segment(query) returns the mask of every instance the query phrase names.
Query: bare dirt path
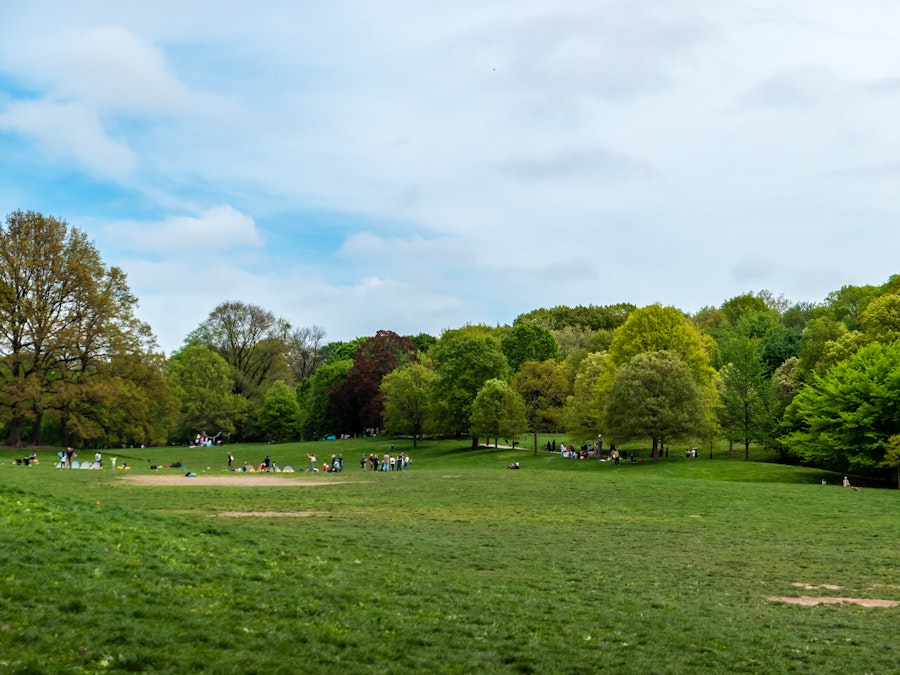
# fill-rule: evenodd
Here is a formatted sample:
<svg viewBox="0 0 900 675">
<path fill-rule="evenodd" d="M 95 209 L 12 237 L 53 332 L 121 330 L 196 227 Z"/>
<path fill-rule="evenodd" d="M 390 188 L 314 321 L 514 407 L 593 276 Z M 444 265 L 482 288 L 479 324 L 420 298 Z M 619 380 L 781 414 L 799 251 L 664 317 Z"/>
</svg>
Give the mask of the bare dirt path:
<svg viewBox="0 0 900 675">
<path fill-rule="evenodd" d="M 301 480 L 269 474 L 238 474 L 223 476 L 214 476 L 201 474 L 194 477 L 188 477 L 182 474 L 154 474 L 150 475 L 124 475 L 121 480 L 139 485 L 158 486 L 196 486 L 200 485 L 215 486 L 249 486 L 253 487 L 266 486 L 297 487 L 308 487 L 334 485 L 339 483 L 329 480 Z"/>
</svg>

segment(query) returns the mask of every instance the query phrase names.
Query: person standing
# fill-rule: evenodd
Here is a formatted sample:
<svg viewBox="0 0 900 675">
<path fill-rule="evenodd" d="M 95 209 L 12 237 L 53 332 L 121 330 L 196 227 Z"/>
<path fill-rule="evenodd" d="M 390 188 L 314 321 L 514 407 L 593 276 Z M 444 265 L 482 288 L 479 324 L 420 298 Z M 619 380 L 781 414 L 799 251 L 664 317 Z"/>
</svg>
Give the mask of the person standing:
<svg viewBox="0 0 900 675">
<path fill-rule="evenodd" d="M 229 451 L 227 454 L 227 465 L 229 470 L 231 470 L 233 465 L 234 459 L 232 453 Z"/>
<path fill-rule="evenodd" d="M 315 455 L 311 455 L 309 454 L 307 455 L 310 461 L 310 468 L 311 472 L 316 472 L 316 459 Z"/>
</svg>

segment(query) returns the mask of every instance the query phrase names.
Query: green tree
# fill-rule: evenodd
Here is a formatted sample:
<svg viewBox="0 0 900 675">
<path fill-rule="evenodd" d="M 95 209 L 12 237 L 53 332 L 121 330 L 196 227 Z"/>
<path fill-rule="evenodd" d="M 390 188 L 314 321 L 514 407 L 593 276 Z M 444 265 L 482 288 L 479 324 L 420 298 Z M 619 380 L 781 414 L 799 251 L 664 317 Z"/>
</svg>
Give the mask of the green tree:
<svg viewBox="0 0 900 675">
<path fill-rule="evenodd" d="M 815 465 L 841 470 L 870 472 L 884 465 L 890 437 L 900 432 L 900 400 L 896 394 L 900 389 L 900 343 L 885 344 L 873 343 L 862 348 L 848 359 L 833 366 L 821 376 L 815 376 L 796 396 L 785 413 L 794 430 L 784 438 L 786 445 L 798 456 Z"/>
<path fill-rule="evenodd" d="M 527 429 L 525 405 L 520 396 L 505 381 L 496 378 L 486 380 L 473 401 L 471 415 L 471 431 L 476 438 L 482 436 L 495 439 L 495 444 L 499 437 L 513 437 Z"/>
<path fill-rule="evenodd" d="M 340 426 L 329 404 L 329 394 L 332 388 L 343 382 L 353 364 L 352 359 L 343 359 L 333 360 L 329 359 L 316 370 L 311 377 L 304 381 L 298 395 L 301 402 L 301 429 L 304 437 L 309 438 L 313 436 L 324 437 L 333 433 L 338 433 Z"/>
<path fill-rule="evenodd" d="M 257 305 L 240 302 L 224 302 L 216 307 L 205 321 L 187 337 L 187 343 L 204 345 L 212 349 L 225 359 L 231 368 L 235 392 L 258 405 L 257 393 L 264 384 L 280 379 L 292 379 L 290 366 L 291 326 L 286 320 L 277 317 L 271 312 Z"/>
<path fill-rule="evenodd" d="M 433 408 L 437 429 L 444 433 L 459 435 L 471 433 L 470 422 L 473 403 L 478 392 L 488 379 L 507 380 L 509 369 L 505 357 L 500 349 L 497 338 L 489 331 L 478 327 L 469 327 L 461 329 L 446 331 L 428 352 L 435 365 L 436 376 L 433 388 Z M 472 446 L 477 448 L 477 436 L 472 434 Z"/>
<path fill-rule="evenodd" d="M 871 299 L 859 317 L 860 327 L 869 340 L 885 343 L 889 343 L 900 340 L 900 294 L 888 294 Z"/>
<path fill-rule="evenodd" d="M 567 398 L 565 418 L 567 431 L 570 437 L 585 439 L 595 439 L 603 432 L 603 419 L 606 397 L 612 385 L 616 370 L 606 352 L 589 354 L 580 362 L 575 379 L 572 395 Z"/>
<path fill-rule="evenodd" d="M 188 345 L 172 355 L 168 364 L 174 390 L 181 401 L 181 413 L 178 428 L 181 439 L 189 439 L 199 432 L 206 434 L 214 432 L 232 434 L 247 412 L 247 402 L 243 397 L 233 392 L 233 383 L 229 364 L 213 350 L 203 345 Z"/>
<path fill-rule="evenodd" d="M 652 457 L 656 461 L 662 441 L 702 433 L 706 424 L 706 401 L 700 388 L 695 381 L 690 368 L 677 354 L 667 351 L 638 353 L 618 370 L 608 396 L 605 411 L 605 428 L 618 440 L 648 439 L 652 440 Z"/>
<path fill-rule="evenodd" d="M 634 311 L 615 333 L 609 351 L 612 362 L 617 366 L 621 366 L 638 354 L 646 352 L 665 351 L 674 352 L 689 368 L 695 381 L 701 386 L 710 386 L 716 373 L 710 365 L 710 353 L 714 345 L 711 339 L 701 333 L 680 310 L 672 307 L 665 307 L 655 304 Z"/>
<path fill-rule="evenodd" d="M 516 372 L 525 361 L 535 361 L 540 362 L 558 357 L 558 346 L 551 332 L 546 328 L 534 322 L 523 321 L 515 323 L 510 331 L 501 342 L 501 348 L 512 372 Z"/>
<path fill-rule="evenodd" d="M 283 381 L 279 380 L 272 383 L 265 395 L 264 401 L 257 413 L 259 426 L 266 434 L 269 440 L 280 442 L 295 438 L 299 434 L 300 424 L 300 407 L 294 390 Z"/>
<path fill-rule="evenodd" d="M 50 413 L 62 426 L 61 436 L 69 438 L 73 436 L 98 440 L 106 437 L 109 413 L 119 407 L 121 391 L 111 361 L 132 356 L 140 358 L 158 351 L 149 327 L 134 317 L 137 301 L 128 288 L 125 274 L 116 267 L 107 268 L 85 234 L 64 221 L 34 212 L 16 211 L 8 215 L 5 227 L 0 227 L 0 413 L 6 423 L 9 444 L 21 446 L 26 425 L 31 430 L 31 443 L 40 444 L 44 417 Z"/>
<path fill-rule="evenodd" d="M 525 404 L 528 429 L 533 434 L 534 454 L 537 455 L 537 432 L 556 431 L 561 430 L 565 402 L 570 389 L 564 366 L 552 359 L 548 359 L 542 362 L 534 361 L 524 362 L 512 379 L 512 387 L 521 397 Z"/>
<path fill-rule="evenodd" d="M 411 434 L 414 448 L 418 439 L 422 438 L 431 415 L 431 390 L 435 377 L 434 371 L 423 363 L 413 362 L 402 365 L 383 377 L 381 384 L 381 391 L 384 396 L 384 423 L 386 431 L 393 434 Z"/>
<path fill-rule="evenodd" d="M 733 333 L 718 344 L 719 357 L 724 364 L 719 372 L 721 383 L 721 396 L 716 410 L 720 424 L 730 442 L 737 440 L 743 444 L 745 460 L 749 460 L 750 444 L 762 437 L 769 422 L 770 380 L 766 373 L 761 339 Z"/>
</svg>

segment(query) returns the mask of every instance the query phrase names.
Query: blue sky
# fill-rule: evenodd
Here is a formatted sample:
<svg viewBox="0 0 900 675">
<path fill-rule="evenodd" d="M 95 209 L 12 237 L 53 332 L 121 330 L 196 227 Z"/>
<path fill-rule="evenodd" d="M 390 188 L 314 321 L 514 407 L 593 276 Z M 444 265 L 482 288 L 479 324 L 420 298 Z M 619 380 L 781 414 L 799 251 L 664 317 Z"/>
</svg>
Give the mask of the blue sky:
<svg viewBox="0 0 900 675">
<path fill-rule="evenodd" d="M 767 289 L 792 301 L 818 301 L 845 284 L 879 284 L 898 271 L 900 150 L 900 5 L 874 0 L 616 2 L 600 0 L 508 0 L 418 3 L 395 0 L 313 2 L 169 2 L 35 2 L 0 8 L 0 209 L 51 213 L 88 232 L 107 264 L 122 266 L 162 347 L 169 353 L 223 300 L 257 303 L 299 326 L 320 325 L 332 341 L 388 330 L 433 333 L 468 323 L 508 324 L 519 314 L 541 306 L 660 302 L 692 312 L 745 292 Z"/>
</svg>

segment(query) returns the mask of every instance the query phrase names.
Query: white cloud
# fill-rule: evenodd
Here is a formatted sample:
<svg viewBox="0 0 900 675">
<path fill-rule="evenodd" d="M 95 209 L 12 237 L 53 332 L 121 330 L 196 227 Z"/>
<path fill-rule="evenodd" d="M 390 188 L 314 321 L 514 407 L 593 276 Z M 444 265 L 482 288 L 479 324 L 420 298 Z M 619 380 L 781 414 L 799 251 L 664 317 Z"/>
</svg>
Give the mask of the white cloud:
<svg viewBox="0 0 900 675">
<path fill-rule="evenodd" d="M 172 216 L 162 221 L 153 223 L 142 223 L 131 221 L 108 224 L 105 228 L 110 239 L 137 252 L 165 253 L 178 257 L 204 259 L 212 253 L 219 253 L 250 248 L 261 248 L 264 244 L 264 239 L 256 227 L 253 218 L 226 204 L 211 208 L 196 216 Z"/>
<path fill-rule="evenodd" d="M 94 111 L 79 102 L 60 102 L 44 99 L 10 102 L 0 113 L 0 129 L 26 136 L 34 140 L 45 155 L 54 160 L 74 160 L 83 165 L 92 173 L 103 178 L 118 179 L 124 178 L 135 170 L 140 161 L 125 141 L 111 139 L 107 135 Z"/>
</svg>

